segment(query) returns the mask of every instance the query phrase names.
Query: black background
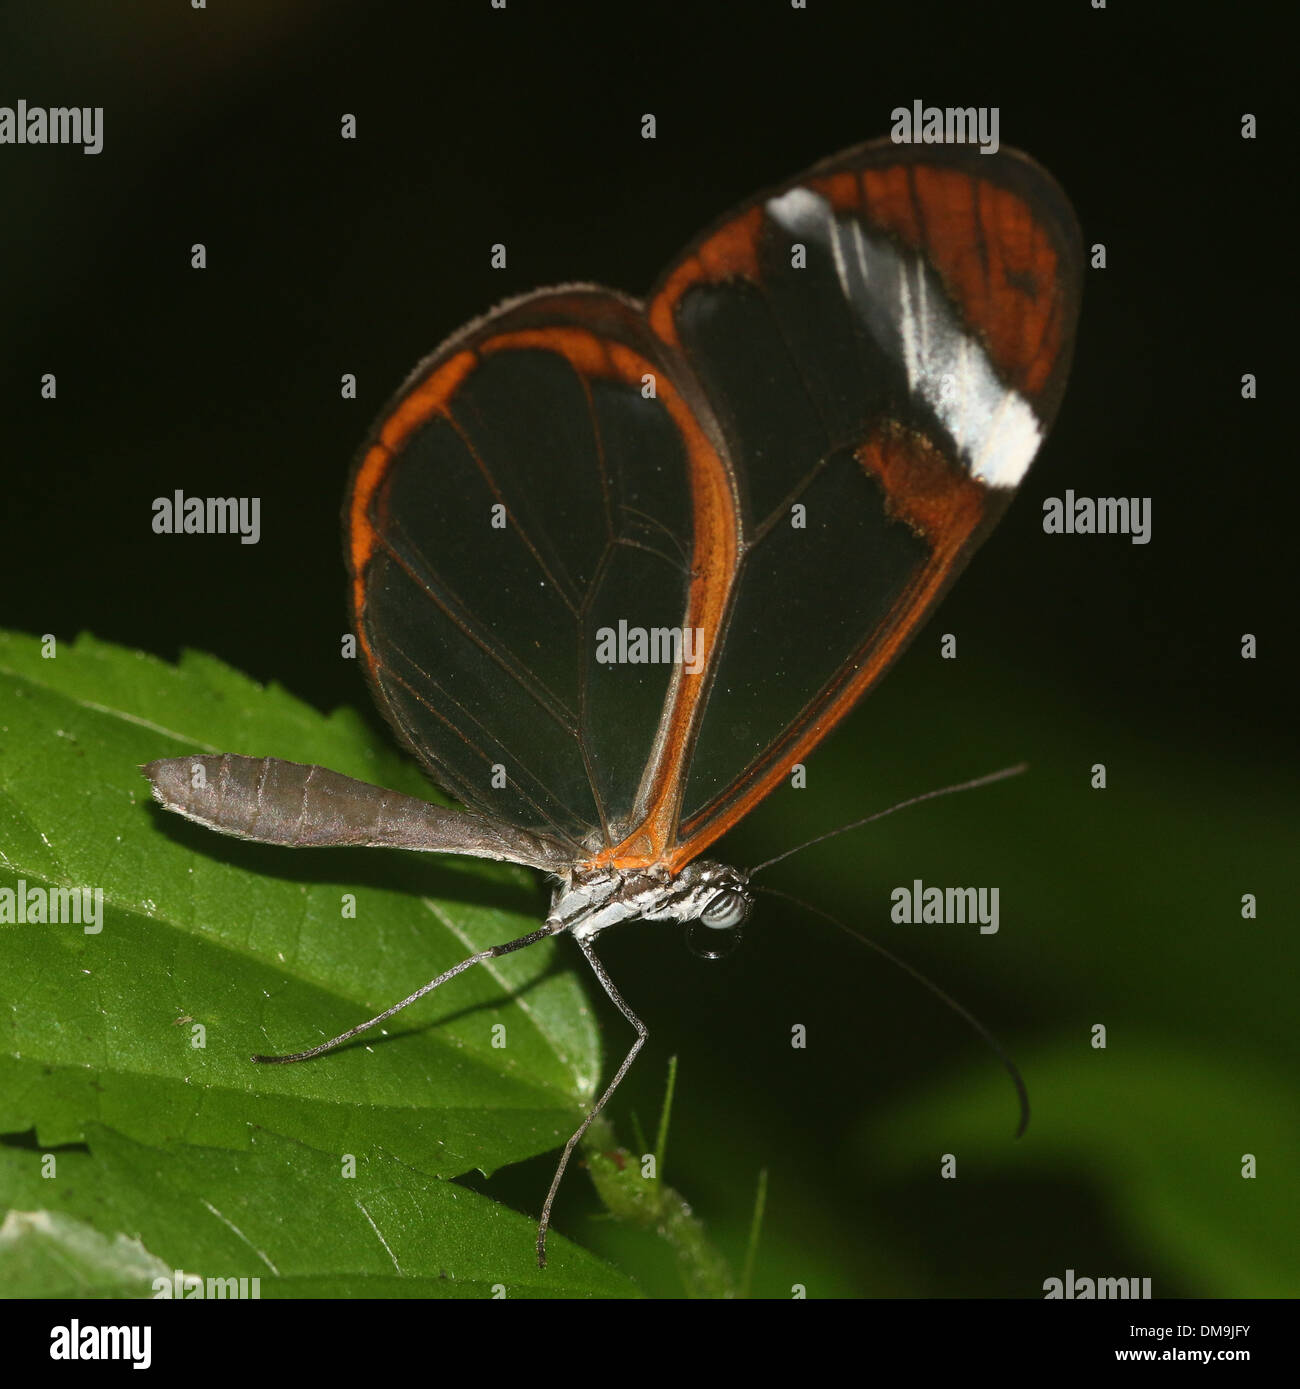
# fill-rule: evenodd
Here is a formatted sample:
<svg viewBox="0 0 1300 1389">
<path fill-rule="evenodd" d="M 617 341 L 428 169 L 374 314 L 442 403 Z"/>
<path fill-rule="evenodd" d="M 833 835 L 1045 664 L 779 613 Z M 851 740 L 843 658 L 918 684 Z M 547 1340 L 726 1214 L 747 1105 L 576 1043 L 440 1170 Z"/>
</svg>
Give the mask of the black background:
<svg viewBox="0 0 1300 1389">
<path fill-rule="evenodd" d="M 444 336 L 503 297 L 578 278 L 641 293 L 684 241 L 728 206 L 835 150 L 884 133 L 897 104 L 998 105 L 1003 143 L 1025 149 L 1056 175 L 1109 264 L 1087 275 L 1074 372 L 1055 431 L 1008 516 L 913 651 L 827 752 L 817 806 L 768 805 L 722 849 L 743 863 L 901 796 L 1035 754 L 1037 740 L 1078 720 L 1078 794 L 1103 729 L 1149 743 L 1158 767 L 1202 769 L 1203 815 L 1218 815 L 1214 767 L 1276 779 L 1294 758 L 1291 629 L 1295 451 L 1283 445 L 1281 325 L 1291 322 L 1280 222 L 1281 90 L 1260 66 L 1271 46 L 1246 13 L 1219 27 L 1118 6 L 785 4 L 546 4 L 221 3 L 199 12 L 177 4 L 7 4 L 0 47 L 0 103 L 103 105 L 106 148 L 95 158 L 67 148 L 0 147 L 0 394 L 5 418 L 3 624 L 35 634 L 84 632 L 170 658 L 195 646 L 326 709 L 367 702 L 356 666 L 337 657 L 345 614 L 338 513 L 352 453 L 392 388 Z M 840 1152 L 862 1106 L 895 1097 L 976 1049 L 958 1023 L 782 906 L 764 904 L 742 962 L 708 968 L 646 926 L 605 947 L 611 967 L 656 1034 L 623 1103 L 649 1122 L 670 1052 L 684 1064 L 673 1177 L 706 1217 L 740 1229 L 758 1165 L 773 1166 L 773 1240 L 853 1238 L 865 1252 L 842 1257 L 839 1291 L 888 1294 L 868 1245 L 908 1250 L 913 1291 L 1031 1295 L 1063 1261 L 1034 1228 L 1049 1219 L 1078 1233 L 1077 1267 L 1164 1275 L 1164 1292 L 1219 1292 L 1151 1262 L 1089 1185 L 1086 1165 L 1029 1189 L 996 1180 L 958 1217 L 929 1203 L 933 1224 L 857 1185 L 871 1178 Z M 1025 997 L 982 956 L 931 948 L 919 962 L 1012 1042 L 1065 1022 L 1052 997 Z M 880 929 L 888 886 L 913 872 L 878 861 L 880 841 L 822 853 L 792 888 Z M 1065 491 L 1152 498 L 1153 543 L 1043 536 L 1040 503 Z M 262 498 L 262 543 L 152 534 L 152 500 L 175 491 Z M 838 1018 L 838 1057 L 821 1069 L 752 1060 L 751 1016 L 816 1007 Z M 1001 814 L 1018 793 L 1006 788 L 911 827 L 917 839 Z M 984 682 L 953 682 L 935 658 L 937 630 L 959 632 Z M 548 1158 L 487 1186 L 524 1209 L 536 1209 Z M 964 730 L 998 721 L 998 688 L 1034 719 L 991 743 Z M 781 1204 L 785 1173 L 822 1191 L 825 1205 Z M 1077 828 L 1063 817 L 1042 852 L 1068 858 Z M 1098 897 L 1125 892 L 1123 869 L 1100 865 Z M 1096 901 L 1054 930 L 1092 931 Z M 1244 631 L 1260 635 L 1261 660 L 1238 659 Z M 360 139 L 339 140 L 340 113 L 357 113 Z M 360 400 L 339 399 L 342 372 L 358 374 Z M 489 246 L 507 243 L 509 269 L 489 270 Z M 1260 400 L 1240 399 L 1242 373 L 1258 374 Z M 39 399 L 45 371 L 58 373 L 58 400 Z M 188 268 L 194 241 L 208 246 L 208 269 Z M 1245 111 L 1259 117 L 1260 139 L 1240 139 Z M 642 113 L 656 113 L 658 138 L 640 138 Z M 585 1197 L 567 1194 L 572 1227 Z"/>
</svg>

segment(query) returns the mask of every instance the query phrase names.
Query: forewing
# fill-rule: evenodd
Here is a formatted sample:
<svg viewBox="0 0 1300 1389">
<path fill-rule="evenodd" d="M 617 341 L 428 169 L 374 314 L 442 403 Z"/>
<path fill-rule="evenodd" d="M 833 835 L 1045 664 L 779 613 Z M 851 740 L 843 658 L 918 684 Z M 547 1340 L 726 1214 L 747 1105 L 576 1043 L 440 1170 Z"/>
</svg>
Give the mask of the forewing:
<svg viewBox="0 0 1300 1389">
<path fill-rule="evenodd" d="M 354 474 L 345 517 L 355 623 L 367 670 L 382 711 L 428 771 L 453 795 L 496 820 L 562 837 L 577 850 L 613 844 L 648 816 L 655 789 L 647 767 L 662 766 L 668 728 L 690 726 L 702 708 L 702 685 L 675 662 L 627 659 L 637 632 L 667 632 L 691 621 L 716 627 L 730 590 L 740 540 L 733 482 L 669 362 L 672 354 L 651 334 L 639 308 L 607 292 L 582 289 L 547 291 L 505 307 L 452 339 L 416 371 L 377 424 Z"/>
<path fill-rule="evenodd" d="M 896 657 L 1008 502 L 1056 414 L 1071 356 L 1082 265 L 1079 230 L 1070 206 L 1051 177 L 1019 153 L 981 154 L 972 148 L 909 150 L 882 141 L 847 152 L 745 206 L 700 237 L 666 274 L 646 309 L 655 335 L 691 370 L 737 478 L 742 538 L 738 580 L 715 649 L 714 698 L 703 716 L 681 808 L 683 819 L 668 860 L 674 868 L 694 857 L 761 798 L 824 736 Z"/>
</svg>

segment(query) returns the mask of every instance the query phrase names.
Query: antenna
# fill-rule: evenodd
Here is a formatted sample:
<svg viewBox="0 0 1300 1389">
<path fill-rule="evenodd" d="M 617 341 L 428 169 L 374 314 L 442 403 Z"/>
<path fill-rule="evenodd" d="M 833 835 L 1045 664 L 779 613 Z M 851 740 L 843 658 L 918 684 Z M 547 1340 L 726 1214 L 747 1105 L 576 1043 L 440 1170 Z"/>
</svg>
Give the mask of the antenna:
<svg viewBox="0 0 1300 1389">
<path fill-rule="evenodd" d="M 758 891 L 770 896 L 784 899 L 833 924 L 858 943 L 877 952 L 922 985 L 961 1017 L 992 1050 L 1008 1073 L 1016 1089 L 1020 1107 L 1020 1120 L 1014 1136 L 1018 1138 L 1024 1134 L 1030 1118 L 1030 1104 L 1026 1085 L 1018 1068 L 988 1028 L 944 990 L 915 967 L 875 941 L 853 930 L 830 913 L 784 891 L 759 887 Z"/>
<path fill-rule="evenodd" d="M 793 855 L 817 844 L 884 818 L 896 812 L 929 800 L 956 793 L 980 788 L 1025 772 L 1028 768 L 1028 763 L 1022 763 L 961 783 L 929 791 L 902 801 L 889 808 L 823 833 L 751 868 L 746 875 L 750 879 L 757 873 Z"/>
</svg>

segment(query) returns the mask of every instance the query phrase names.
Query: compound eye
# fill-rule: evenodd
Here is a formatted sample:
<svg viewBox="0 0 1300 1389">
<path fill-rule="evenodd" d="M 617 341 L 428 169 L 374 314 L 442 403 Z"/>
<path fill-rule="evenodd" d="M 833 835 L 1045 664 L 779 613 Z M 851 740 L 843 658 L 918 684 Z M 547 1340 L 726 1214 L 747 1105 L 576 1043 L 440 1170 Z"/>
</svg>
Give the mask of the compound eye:
<svg viewBox="0 0 1300 1389">
<path fill-rule="evenodd" d="M 722 889 L 715 894 L 706 905 L 700 915 L 700 922 L 708 928 L 720 930 L 734 929 L 743 923 L 748 914 L 749 904 L 745 895 L 733 889 Z"/>
</svg>

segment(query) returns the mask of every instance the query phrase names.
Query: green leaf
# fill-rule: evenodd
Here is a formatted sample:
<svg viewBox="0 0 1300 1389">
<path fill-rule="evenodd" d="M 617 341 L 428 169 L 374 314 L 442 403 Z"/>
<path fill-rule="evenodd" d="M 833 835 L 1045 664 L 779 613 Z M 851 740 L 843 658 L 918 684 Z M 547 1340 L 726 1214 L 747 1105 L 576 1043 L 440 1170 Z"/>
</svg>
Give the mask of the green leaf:
<svg viewBox="0 0 1300 1389">
<path fill-rule="evenodd" d="M 354 1173 L 337 1158 L 255 1128 L 245 1152 L 183 1144 L 147 1148 L 97 1125 L 86 1126 L 90 1152 L 56 1152 L 52 1172 L 44 1154 L 0 1144 L 0 1191 L 19 1207 L 0 1227 L 0 1286 L 11 1295 L 167 1295 L 167 1290 L 210 1296 L 208 1280 L 247 1279 L 243 1293 L 263 1297 L 480 1297 L 636 1295 L 634 1286 L 589 1254 L 553 1235 L 546 1270 L 538 1269 L 533 1250 L 535 1223 L 471 1191 L 419 1173 L 378 1152 L 357 1158 Z"/>
<path fill-rule="evenodd" d="M 1208 1297 L 1278 1297 L 1298 1292 L 1293 1232 L 1300 1226 L 1300 1203 L 1289 1159 L 1300 1147 L 1300 1132 L 1289 1078 L 1258 1065 L 1234 1065 L 1227 1058 L 1175 1051 L 1154 1038 L 1129 1033 L 1107 1050 L 1093 1050 L 1085 1039 L 1024 1055 L 1023 1068 L 1040 1103 L 1025 1138 L 1013 1145 L 1007 1135 L 1009 1105 L 1004 1078 L 988 1067 L 959 1085 L 944 1087 L 885 1114 L 863 1137 L 863 1151 L 888 1160 L 900 1171 L 935 1173 L 938 1152 L 960 1153 L 963 1176 L 1016 1168 L 1043 1178 L 1067 1165 L 1089 1175 L 1145 1249 Z M 1060 1268 L 1045 1268 L 1043 1278 L 1071 1266 L 1074 1231 L 1063 1231 Z M 1247 1152 L 1258 1160 L 1256 1176 L 1242 1176 Z"/>
<path fill-rule="evenodd" d="M 122 1235 L 104 1236 L 87 1223 L 58 1210 L 10 1208 L 0 1228 L 0 1297 L 82 1298 L 139 1297 L 150 1296 L 155 1278 L 173 1276 L 170 1268 L 135 1240 Z"/>
<path fill-rule="evenodd" d="M 535 930 L 542 901 L 531 874 L 508 867 L 390 851 L 280 849 L 229 840 L 160 811 L 137 767 L 147 760 L 195 751 L 225 751 L 314 762 L 387 786 L 428 794 L 415 769 L 393 749 L 376 748 L 361 719 L 345 711 L 326 718 L 274 686 L 262 688 L 210 658 L 187 654 L 178 667 L 84 637 L 47 660 L 34 638 L 0 634 L 0 888 L 102 888 L 103 928 L 95 935 L 77 924 L 0 923 L 0 1004 L 8 1015 L 0 1046 L 0 1132 L 35 1129 L 45 1147 L 79 1141 L 95 1121 L 152 1145 L 170 1140 L 242 1149 L 252 1122 L 333 1153 L 383 1151 L 435 1177 L 485 1170 L 554 1148 L 572 1132 L 598 1075 L 598 1041 L 583 993 L 549 942 L 473 969 L 399 1016 L 388 1040 L 379 1033 L 302 1066 L 255 1066 L 250 1053 L 300 1050 L 362 1021 L 473 951 Z M 355 895 L 356 919 L 344 917 L 345 894 Z"/>
</svg>

